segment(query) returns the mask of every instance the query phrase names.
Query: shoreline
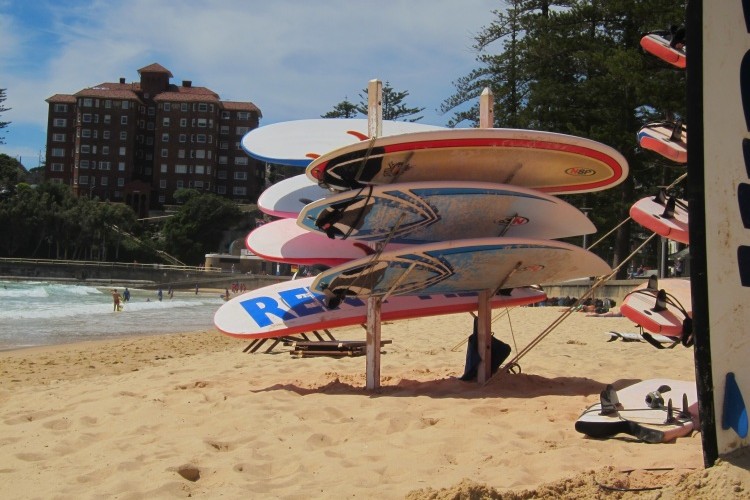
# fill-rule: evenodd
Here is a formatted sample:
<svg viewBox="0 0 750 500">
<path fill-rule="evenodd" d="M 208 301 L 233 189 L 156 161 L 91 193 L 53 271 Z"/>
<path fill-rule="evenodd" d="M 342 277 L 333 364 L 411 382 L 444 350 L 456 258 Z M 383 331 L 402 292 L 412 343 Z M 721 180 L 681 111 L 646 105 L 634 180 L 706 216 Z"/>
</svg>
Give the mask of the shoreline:
<svg viewBox="0 0 750 500">
<path fill-rule="evenodd" d="M 509 492 L 535 491 L 536 495 L 511 498 L 592 498 L 598 495 L 590 471 L 670 467 L 674 474 L 647 479 L 654 486 L 678 485 L 692 477 L 689 498 L 711 498 L 696 495 L 696 482 L 719 499 L 726 491 L 711 487 L 702 465 L 700 433 L 661 445 L 649 445 L 626 439 L 593 440 L 576 433 L 572 424 L 608 382 L 619 388 L 649 377 L 694 380 L 692 350 L 679 347 L 666 353 L 641 342 L 607 342 L 606 330 L 632 328 L 627 318 L 592 318 L 576 312 L 522 360 L 522 374 L 496 374 L 486 385 L 460 381 L 466 357 L 465 345 L 458 345 L 471 332 L 472 316 L 461 314 L 383 323 L 383 338 L 394 341 L 383 349 L 380 391 L 365 391 L 365 357 L 341 358 L 319 357 L 295 358 L 281 345 L 271 354 L 241 352 L 250 340 L 234 339 L 211 329 L 182 333 L 112 339 L 0 352 L 0 406 L 0 470 L 6 498 L 106 496 L 212 498 L 218 490 L 227 497 L 350 498 L 363 495 L 384 498 L 449 498 L 475 490 Z M 556 308 L 516 308 L 493 324 L 493 332 L 517 352 L 561 314 Z M 366 334 L 361 327 L 332 330 L 337 339 L 362 340 Z M 750 482 L 730 468 L 728 487 L 750 488 Z M 552 484 L 555 495 L 545 493 L 544 484 Z M 613 471 L 595 477 L 615 478 Z"/>
</svg>

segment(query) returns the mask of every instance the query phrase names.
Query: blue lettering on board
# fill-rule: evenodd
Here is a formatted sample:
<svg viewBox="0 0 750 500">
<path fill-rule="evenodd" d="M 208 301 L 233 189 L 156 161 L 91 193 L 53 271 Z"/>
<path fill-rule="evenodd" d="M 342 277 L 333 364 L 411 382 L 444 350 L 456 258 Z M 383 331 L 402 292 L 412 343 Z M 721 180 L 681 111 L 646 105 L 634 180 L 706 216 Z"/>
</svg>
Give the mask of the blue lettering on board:
<svg viewBox="0 0 750 500">
<path fill-rule="evenodd" d="M 744 55 L 740 65 L 740 87 L 742 104 L 747 130 L 750 131 L 750 50 Z M 740 215 L 745 228 L 750 230 L 750 184 L 740 183 L 738 187 L 737 194 Z M 742 287 L 750 287 L 750 247 L 742 245 L 737 248 L 737 258 L 740 280 Z M 747 177 L 750 177 L 750 144 L 745 137 L 741 144 Z M 742 5 L 746 29 L 750 34 L 750 1 L 743 0 Z"/>
<path fill-rule="evenodd" d="M 260 327 L 266 327 L 273 323 L 269 316 L 275 316 L 281 319 L 282 321 L 292 319 L 296 316 L 289 311 L 281 308 L 278 302 L 271 297 L 264 296 L 246 300 L 239 303 L 255 322 Z"/>
<path fill-rule="evenodd" d="M 299 316 L 305 316 L 318 313 L 323 312 L 324 308 L 315 299 L 308 289 L 304 288 L 296 288 L 280 292 L 279 295 L 284 302 Z"/>
</svg>

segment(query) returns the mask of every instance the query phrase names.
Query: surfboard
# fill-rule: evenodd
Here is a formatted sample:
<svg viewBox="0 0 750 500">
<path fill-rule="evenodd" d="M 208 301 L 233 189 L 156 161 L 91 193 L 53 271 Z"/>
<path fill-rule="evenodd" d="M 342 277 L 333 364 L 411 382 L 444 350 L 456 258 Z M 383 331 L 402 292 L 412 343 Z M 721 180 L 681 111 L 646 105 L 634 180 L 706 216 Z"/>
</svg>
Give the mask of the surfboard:
<svg viewBox="0 0 750 500">
<path fill-rule="evenodd" d="M 601 258 L 582 248 L 558 241 L 500 237 L 459 240 L 408 246 L 400 249 L 387 251 L 328 269 L 316 277 L 311 289 L 329 296 L 331 308 L 343 297 L 350 295 L 361 296 L 453 293 L 517 287 L 608 274 L 612 270 Z"/>
<path fill-rule="evenodd" d="M 641 47 L 647 52 L 672 65 L 681 69 L 685 69 L 686 65 L 686 53 L 684 44 L 680 44 L 676 47 L 671 47 L 670 43 L 671 35 L 667 32 L 660 31 L 648 34 L 641 38 L 640 43 Z"/>
<path fill-rule="evenodd" d="M 249 233 L 245 241 L 246 247 L 254 254 L 269 261 L 310 266 L 316 265 L 335 266 L 376 253 L 374 248 L 366 243 L 353 240 L 332 240 L 319 233 L 314 233 L 298 226 L 295 219 L 280 219 L 262 225 Z M 398 248 L 405 245 L 390 246 L 386 248 Z"/>
<path fill-rule="evenodd" d="M 332 310 L 325 307 L 325 297 L 311 291 L 310 287 L 315 279 L 311 277 L 279 283 L 251 291 L 233 298 L 218 309 L 214 317 L 214 323 L 217 329 L 226 335 L 242 338 L 264 338 L 279 337 L 299 333 L 362 324 L 367 321 L 367 301 L 352 297 L 345 299 L 338 308 Z M 382 303 L 381 320 L 387 321 L 473 311 L 478 309 L 478 297 L 476 293 L 422 295 L 390 297 Z M 491 308 L 509 307 L 532 304 L 547 299 L 543 291 L 532 288 L 516 288 L 508 295 L 494 295 L 491 300 Z"/>
<path fill-rule="evenodd" d="M 606 334 L 610 337 L 608 341 L 609 342 L 617 340 L 621 340 L 625 342 L 639 342 L 646 341 L 640 333 L 632 332 L 625 332 L 607 331 Z M 678 339 L 657 334 L 650 335 L 653 340 L 659 343 L 664 343 L 669 344 L 673 343 Z"/>
<path fill-rule="evenodd" d="M 668 442 L 680 437 L 688 435 L 698 427 L 698 406 L 696 385 L 694 381 L 685 381 L 670 379 L 652 379 L 639 382 L 616 391 L 610 384 L 600 395 L 600 402 L 588 407 L 577 420 L 575 424 L 575 430 L 592 438 L 607 438 L 622 433 L 630 435 L 648 443 L 657 443 Z"/>
<path fill-rule="evenodd" d="M 366 119 L 320 118 L 280 122 L 253 129 L 242 137 L 241 146 L 246 153 L 252 157 L 269 163 L 300 167 L 305 167 L 315 158 L 325 153 L 350 144 L 368 140 L 368 120 Z M 382 136 L 395 135 L 420 131 L 445 129 L 443 127 L 410 122 L 383 120 L 382 125 Z"/>
<path fill-rule="evenodd" d="M 461 239 L 498 236 L 554 239 L 593 233 L 597 229 L 584 213 L 560 199 L 534 190 L 508 185 L 474 182 L 418 182 L 379 186 L 371 186 L 334 195 L 307 205 L 300 213 L 296 223 L 305 228 L 335 238 L 368 241 L 381 241 L 387 239 L 391 242 L 413 244 Z"/>
<path fill-rule="evenodd" d="M 304 206 L 312 202 L 332 195 L 333 191 L 320 187 L 317 183 L 313 182 L 303 173 L 280 181 L 264 190 L 259 197 L 257 204 L 259 209 L 269 215 L 282 218 L 296 218 Z"/>
<path fill-rule="evenodd" d="M 653 277 L 650 281 L 637 287 L 624 298 L 619 310 L 623 315 L 649 332 L 679 338 L 683 336 L 684 322 L 692 317 L 692 308 L 690 280 L 675 278 L 660 279 L 656 285 L 656 281 Z"/>
<path fill-rule="evenodd" d="M 528 187 L 552 194 L 564 194 L 594 192 L 615 186 L 627 178 L 628 168 L 625 158 L 613 148 L 591 140 L 557 133 L 527 130 L 489 128 L 485 129 L 450 129 L 380 138 L 347 146 L 328 153 L 318 158 L 307 167 L 306 173 L 310 179 L 330 188 L 341 190 L 354 189 L 371 184 L 393 184 L 397 182 L 439 181 L 476 181 L 500 183 Z"/>
<path fill-rule="evenodd" d="M 638 131 L 637 136 L 640 146 L 645 149 L 653 151 L 668 159 L 681 164 L 687 163 L 687 127 L 681 123 L 669 122 L 656 122 L 645 125 Z"/>
<path fill-rule="evenodd" d="M 667 197 L 666 192 L 662 191 L 654 197 L 643 198 L 635 203 L 630 210 L 630 215 L 637 223 L 659 235 L 682 243 L 689 244 L 688 205 L 686 201 L 672 197 Z"/>
</svg>

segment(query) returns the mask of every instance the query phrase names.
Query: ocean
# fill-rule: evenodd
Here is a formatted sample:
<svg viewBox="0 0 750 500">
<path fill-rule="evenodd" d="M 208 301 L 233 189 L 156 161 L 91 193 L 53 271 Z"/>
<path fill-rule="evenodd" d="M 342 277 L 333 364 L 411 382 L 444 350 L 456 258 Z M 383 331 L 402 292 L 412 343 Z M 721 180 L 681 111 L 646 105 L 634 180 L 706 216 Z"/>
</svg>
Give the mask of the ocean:
<svg viewBox="0 0 750 500">
<path fill-rule="evenodd" d="M 121 312 L 114 312 L 111 290 L 116 287 L 121 295 L 125 287 L 113 285 L 104 287 L 36 281 L 0 281 L 0 350 L 131 336 L 192 331 L 214 328 L 213 319 L 215 313 L 224 302 L 218 294 L 200 293 L 196 295 L 194 291 L 175 291 L 171 300 L 167 294 L 167 289 L 163 289 L 163 301 L 158 301 L 156 291 L 130 288 L 131 296 Z"/>
</svg>

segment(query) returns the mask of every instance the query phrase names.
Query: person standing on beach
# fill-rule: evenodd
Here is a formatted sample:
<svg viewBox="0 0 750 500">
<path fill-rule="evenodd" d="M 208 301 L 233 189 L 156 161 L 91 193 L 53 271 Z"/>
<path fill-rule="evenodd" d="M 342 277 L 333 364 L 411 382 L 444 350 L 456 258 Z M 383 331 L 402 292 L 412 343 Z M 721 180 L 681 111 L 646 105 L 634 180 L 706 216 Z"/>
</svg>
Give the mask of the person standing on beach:
<svg viewBox="0 0 750 500">
<path fill-rule="evenodd" d="M 113 289 L 112 292 L 113 303 L 114 307 L 114 311 L 118 311 L 120 304 L 120 295 L 117 290 L 118 289 Z"/>
<path fill-rule="evenodd" d="M 158 288 L 157 295 L 159 301 L 161 302 L 163 297 L 163 293 L 161 288 Z"/>
<path fill-rule="evenodd" d="M 126 287 L 123 293 L 123 301 L 125 302 L 129 302 L 130 298 L 130 292 L 128 288 Z"/>
</svg>

